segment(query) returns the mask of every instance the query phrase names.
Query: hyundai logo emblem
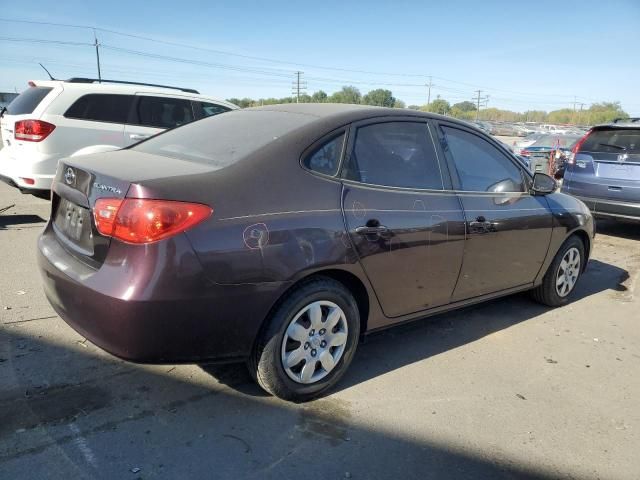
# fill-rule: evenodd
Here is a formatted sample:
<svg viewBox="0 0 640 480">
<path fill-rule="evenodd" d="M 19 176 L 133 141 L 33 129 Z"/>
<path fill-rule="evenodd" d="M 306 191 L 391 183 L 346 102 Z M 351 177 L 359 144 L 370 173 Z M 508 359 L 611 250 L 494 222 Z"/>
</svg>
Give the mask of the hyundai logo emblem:
<svg viewBox="0 0 640 480">
<path fill-rule="evenodd" d="M 74 168 L 68 167 L 65 172 L 64 178 L 66 183 L 70 185 L 74 184 L 75 183 L 76 175 L 73 169 Z"/>
</svg>

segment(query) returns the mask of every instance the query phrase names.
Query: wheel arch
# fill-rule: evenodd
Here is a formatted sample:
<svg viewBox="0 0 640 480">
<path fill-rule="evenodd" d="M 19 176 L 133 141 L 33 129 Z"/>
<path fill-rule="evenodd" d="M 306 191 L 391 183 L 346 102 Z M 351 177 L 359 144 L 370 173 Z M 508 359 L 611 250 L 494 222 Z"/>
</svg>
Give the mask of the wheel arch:
<svg viewBox="0 0 640 480">
<path fill-rule="evenodd" d="M 582 272 L 584 272 L 587 264 L 589 260 L 591 249 L 591 239 L 586 231 L 582 229 L 576 229 L 568 235 L 564 242 L 566 242 L 571 236 L 575 236 L 581 240 L 583 244 L 585 257 L 582 267 Z"/>
<path fill-rule="evenodd" d="M 335 268 L 319 270 L 311 272 L 297 279 L 283 291 L 274 303 L 263 320 L 258 332 L 257 339 L 261 336 L 263 330 L 268 323 L 269 319 L 284 300 L 290 293 L 304 284 L 312 281 L 317 278 L 329 278 L 342 284 L 353 296 L 357 304 L 360 316 L 360 329 L 361 335 L 365 333 L 368 325 L 368 319 L 370 311 L 371 303 L 370 297 L 367 288 L 362 280 L 355 274 L 346 270 Z"/>
</svg>

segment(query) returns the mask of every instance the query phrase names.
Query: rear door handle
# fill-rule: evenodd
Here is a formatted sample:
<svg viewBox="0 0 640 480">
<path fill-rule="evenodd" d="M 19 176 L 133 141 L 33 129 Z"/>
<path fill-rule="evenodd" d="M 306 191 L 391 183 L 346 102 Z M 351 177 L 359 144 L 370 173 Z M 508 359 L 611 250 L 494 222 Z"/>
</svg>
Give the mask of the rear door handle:
<svg viewBox="0 0 640 480">
<path fill-rule="evenodd" d="M 385 235 L 389 234 L 390 230 L 385 226 L 380 225 L 378 226 L 360 226 L 355 229 L 355 233 L 362 235 Z"/>
<path fill-rule="evenodd" d="M 142 140 L 147 138 L 151 136 L 150 135 L 142 134 L 130 134 L 129 136 L 131 140 Z"/>
</svg>

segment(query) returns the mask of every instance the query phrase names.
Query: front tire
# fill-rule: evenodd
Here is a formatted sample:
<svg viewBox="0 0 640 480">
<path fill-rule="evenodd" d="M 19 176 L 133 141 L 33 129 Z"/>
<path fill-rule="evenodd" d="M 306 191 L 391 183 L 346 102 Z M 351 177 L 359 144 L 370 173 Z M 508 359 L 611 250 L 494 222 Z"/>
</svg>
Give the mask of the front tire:
<svg viewBox="0 0 640 480">
<path fill-rule="evenodd" d="M 570 294 L 574 291 L 575 287 L 584 268 L 585 257 L 584 252 L 584 246 L 581 240 L 575 236 L 571 236 L 562 246 L 557 253 L 552 263 L 544 276 L 542 284 L 535 288 L 532 292 L 533 298 L 540 303 L 552 307 L 556 307 L 564 305 L 569 301 Z"/>
<path fill-rule="evenodd" d="M 316 277 L 302 284 L 289 293 L 276 307 L 259 336 L 248 364 L 251 373 L 264 390 L 282 399 L 301 402 L 310 400 L 331 388 L 342 376 L 350 364 L 356 349 L 360 332 L 360 321 L 358 307 L 352 294 L 340 283 L 328 277 Z"/>
</svg>

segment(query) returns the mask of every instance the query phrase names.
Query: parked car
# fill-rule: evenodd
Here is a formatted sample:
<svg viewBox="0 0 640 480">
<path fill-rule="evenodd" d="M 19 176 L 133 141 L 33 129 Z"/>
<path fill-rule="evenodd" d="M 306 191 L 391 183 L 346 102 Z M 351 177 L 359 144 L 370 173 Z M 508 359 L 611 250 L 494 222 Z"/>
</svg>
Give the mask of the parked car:
<svg viewBox="0 0 640 480">
<path fill-rule="evenodd" d="M 535 142 L 520 151 L 520 155 L 529 159 L 529 164 L 532 171 L 549 173 L 557 178 L 563 178 L 567 162 L 570 157 L 573 147 L 581 137 L 577 135 L 544 135 L 536 140 Z"/>
<path fill-rule="evenodd" d="M 0 119 L 3 147 L 0 151 L 0 179 L 24 193 L 30 193 L 48 199 L 58 160 L 71 155 L 124 148 L 167 129 L 182 125 L 194 120 L 239 108 L 231 103 L 200 95 L 196 90 L 139 83 L 104 80 L 100 83 L 93 79 L 73 78 L 65 81 L 31 81 L 28 88 L 9 104 Z"/>
<path fill-rule="evenodd" d="M 492 138 L 462 121 L 423 112 L 349 105 L 293 104 L 236 110 L 165 132 L 128 149 L 61 160 L 53 185 L 51 217 L 38 241 L 38 258 L 46 297 L 62 318 L 92 342 L 119 357 L 140 362 L 247 361 L 251 373 L 265 390 L 284 399 L 309 400 L 333 386 L 349 367 L 361 335 L 404 322 L 524 290 L 533 290 L 535 299 L 551 307 L 566 304 L 589 258 L 595 228 L 589 210 L 580 200 L 557 192 L 555 180 L 543 174 L 533 175 Z"/>
<path fill-rule="evenodd" d="M 583 200 L 592 210 L 596 216 L 635 220 L 640 220 L 640 117 L 616 121 L 610 124 L 595 127 L 575 145 L 573 158 L 568 163 L 562 190 Z"/>
<path fill-rule="evenodd" d="M 541 133 L 528 133 L 523 139 L 515 143 L 515 151 L 519 152 L 537 141 L 547 134 Z"/>
<path fill-rule="evenodd" d="M 540 126 L 540 130 L 543 132 L 551 134 L 562 135 L 569 133 L 569 129 L 561 126 L 550 124 L 544 124 Z"/>
</svg>

